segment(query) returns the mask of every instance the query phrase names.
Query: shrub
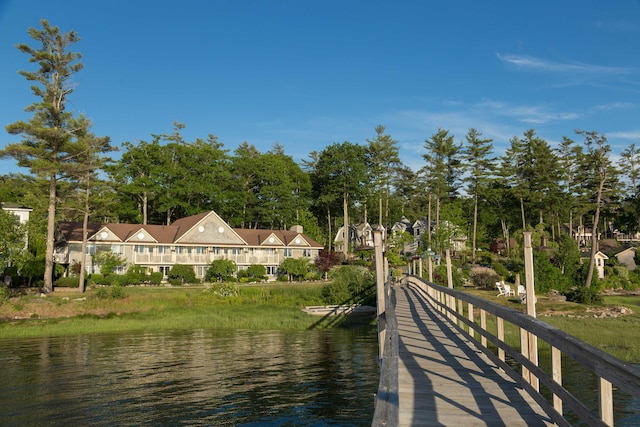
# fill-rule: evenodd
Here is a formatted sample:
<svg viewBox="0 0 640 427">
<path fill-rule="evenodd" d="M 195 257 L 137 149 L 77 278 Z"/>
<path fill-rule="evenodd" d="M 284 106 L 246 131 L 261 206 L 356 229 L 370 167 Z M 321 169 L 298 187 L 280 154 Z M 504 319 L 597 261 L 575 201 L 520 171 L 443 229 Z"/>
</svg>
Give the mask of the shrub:
<svg viewBox="0 0 640 427">
<path fill-rule="evenodd" d="M 258 264 L 252 264 L 248 267 L 247 271 L 248 277 L 257 279 L 258 280 L 265 280 L 267 279 L 266 272 L 266 268 L 264 265 Z"/>
<path fill-rule="evenodd" d="M 61 277 L 56 280 L 54 284 L 57 287 L 69 287 L 67 288 L 79 287 L 79 277 L 75 276 L 76 277 Z"/>
<path fill-rule="evenodd" d="M 473 266 L 470 271 L 469 275 L 473 283 L 476 287 L 489 288 L 495 287 L 495 283 L 501 280 L 501 278 L 496 271 L 491 268 L 487 267 Z"/>
<path fill-rule="evenodd" d="M 584 304 L 602 304 L 603 300 L 597 289 L 593 287 L 580 286 L 573 289 L 566 293 L 567 301 L 569 301 Z"/>
<path fill-rule="evenodd" d="M 221 282 L 219 283 L 215 283 L 210 287 L 203 292 L 221 297 L 233 297 L 238 296 L 239 292 L 237 287 L 233 283 L 225 282 Z"/>
<path fill-rule="evenodd" d="M 107 279 L 106 279 L 104 275 L 97 273 L 96 273 L 89 276 L 89 281 L 95 284 L 96 285 L 108 285 L 109 283 Z"/>
<path fill-rule="evenodd" d="M 109 285 L 114 286 L 126 286 L 127 282 L 127 277 L 124 275 L 115 274 L 111 274 L 105 278 L 107 280 Z"/>
<path fill-rule="evenodd" d="M 332 271 L 331 275 L 333 282 L 326 285 L 323 289 L 323 297 L 327 304 L 363 303 L 368 302 L 375 301 L 375 279 L 371 272 L 367 269 L 349 266 L 346 266 Z"/>
<path fill-rule="evenodd" d="M 169 278 L 168 281 L 169 284 L 173 286 L 181 286 L 183 283 L 181 279 L 171 278 Z"/>
<path fill-rule="evenodd" d="M 213 280 L 221 281 L 232 276 L 237 270 L 237 266 L 234 261 L 223 259 L 212 261 L 205 275 L 205 280 L 210 281 L 215 281 Z"/>
<path fill-rule="evenodd" d="M 181 284 L 186 283 L 196 283 L 195 272 L 193 266 L 189 266 L 180 264 L 175 264 L 170 270 L 168 274 L 169 279 L 171 284 L 171 279 L 176 279 L 181 281 Z"/>
<path fill-rule="evenodd" d="M 158 285 L 162 283 L 163 277 L 164 277 L 162 272 L 152 272 L 150 275 L 149 279 L 150 283 L 154 285 Z"/>
<path fill-rule="evenodd" d="M 112 285 L 110 295 L 112 299 L 122 299 L 126 297 L 126 293 L 124 292 L 124 288 L 120 285 Z"/>
<path fill-rule="evenodd" d="M 127 284 L 135 285 L 144 283 L 148 281 L 148 277 L 145 267 L 133 265 L 128 268 L 126 275 L 127 277 Z"/>
</svg>

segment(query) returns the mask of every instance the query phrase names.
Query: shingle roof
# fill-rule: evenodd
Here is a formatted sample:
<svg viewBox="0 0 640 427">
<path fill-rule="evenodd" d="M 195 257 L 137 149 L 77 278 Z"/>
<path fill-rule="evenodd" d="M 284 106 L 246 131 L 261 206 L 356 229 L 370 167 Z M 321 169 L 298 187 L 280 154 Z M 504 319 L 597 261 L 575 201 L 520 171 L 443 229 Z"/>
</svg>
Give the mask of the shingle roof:
<svg viewBox="0 0 640 427">
<path fill-rule="evenodd" d="M 116 223 L 89 223 L 87 236 L 91 240 L 99 232 L 105 228 L 112 232 L 120 241 L 125 242 L 129 241 L 140 232 L 146 233 L 159 244 L 172 244 L 214 211 L 207 211 L 199 214 L 177 220 L 171 226 Z M 250 246 L 282 246 L 281 242 L 286 246 L 293 246 L 315 248 L 322 248 L 323 246 L 309 237 L 295 231 L 283 230 L 241 229 L 235 228 L 233 230 Z M 58 222 L 58 228 L 64 240 L 68 241 L 82 241 L 82 222 Z M 268 240 L 270 236 L 276 237 L 271 244 Z M 213 241 L 207 244 L 219 244 Z"/>
</svg>

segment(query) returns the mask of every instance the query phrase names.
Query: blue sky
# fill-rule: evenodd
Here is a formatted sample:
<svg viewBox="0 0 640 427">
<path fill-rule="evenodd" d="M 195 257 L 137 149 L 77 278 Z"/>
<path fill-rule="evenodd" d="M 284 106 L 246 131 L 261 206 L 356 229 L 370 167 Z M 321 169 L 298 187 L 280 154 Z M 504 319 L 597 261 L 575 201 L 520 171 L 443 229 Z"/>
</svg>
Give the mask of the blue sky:
<svg viewBox="0 0 640 427">
<path fill-rule="evenodd" d="M 640 1 L 616 1 L 422 1 L 184 0 L 180 1 L 114 0 L 99 2 L 80 0 L 0 0 L 0 123 L 4 125 L 31 117 L 22 110 L 35 100 L 26 81 L 16 71 L 30 68 L 28 57 L 13 46 L 17 43 L 35 45 L 25 32 L 44 18 L 65 31 L 76 30 L 82 39 L 73 49 L 83 54 L 84 69 L 76 77 L 77 86 L 68 108 L 92 118 L 94 134 L 111 137 L 113 145 L 151 139 L 151 134 L 171 133 L 174 120 L 186 124 L 183 134 L 188 141 L 213 133 L 231 152 L 245 140 L 265 153 L 277 142 L 298 161 L 334 142 L 364 143 L 375 136 L 374 126 L 382 123 L 399 145 L 402 162 L 417 170 L 423 165 L 424 141 L 441 128 L 448 129 L 460 142 L 472 126 L 494 141 L 496 154 L 502 154 L 510 138 L 532 128 L 554 147 L 565 135 L 578 140 L 574 129 L 595 130 L 606 135 L 616 155 L 632 143 L 640 144 Z M 23 172 L 12 160 L 1 160 L 0 173 Z M 1 131 L 0 147 L 20 139 Z"/>
</svg>

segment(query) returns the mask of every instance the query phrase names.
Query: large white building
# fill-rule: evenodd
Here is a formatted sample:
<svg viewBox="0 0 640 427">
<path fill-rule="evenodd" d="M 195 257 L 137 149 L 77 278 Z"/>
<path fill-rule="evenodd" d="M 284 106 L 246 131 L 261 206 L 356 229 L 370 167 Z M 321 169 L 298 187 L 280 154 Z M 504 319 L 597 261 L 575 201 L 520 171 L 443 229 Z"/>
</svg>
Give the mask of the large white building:
<svg viewBox="0 0 640 427">
<path fill-rule="evenodd" d="M 304 234 L 301 226 L 295 226 L 288 230 L 241 229 L 231 227 L 213 211 L 209 211 L 177 220 L 170 226 L 112 223 L 90 223 L 87 232 L 87 255 L 86 270 L 90 273 L 99 272 L 99 266 L 93 261 L 93 255 L 101 251 L 107 251 L 119 255 L 127 264 L 118 272 L 123 273 L 129 266 L 133 265 L 145 267 L 148 272 L 162 272 L 165 276 L 174 264 L 193 265 L 197 278 L 203 278 L 212 260 L 225 259 L 235 261 L 239 270 L 248 268 L 251 264 L 260 264 L 265 266 L 270 280 L 274 280 L 277 276 L 279 265 L 287 258 L 308 258 L 310 263 L 315 260 L 323 246 Z M 82 222 L 59 222 L 55 253 L 55 262 L 66 267 L 80 263 L 82 248 Z"/>
</svg>

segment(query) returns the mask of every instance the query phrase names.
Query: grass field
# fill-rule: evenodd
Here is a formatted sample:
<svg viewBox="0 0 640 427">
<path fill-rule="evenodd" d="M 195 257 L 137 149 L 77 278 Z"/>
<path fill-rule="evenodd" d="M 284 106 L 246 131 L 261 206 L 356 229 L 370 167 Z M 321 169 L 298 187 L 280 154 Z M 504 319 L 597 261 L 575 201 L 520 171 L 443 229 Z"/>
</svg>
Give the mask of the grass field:
<svg viewBox="0 0 640 427">
<path fill-rule="evenodd" d="M 345 325 L 349 322 L 370 324 L 374 321 L 369 317 L 360 319 L 324 318 L 305 313 L 300 309 L 309 305 L 322 305 L 322 288 L 325 284 L 295 284 L 252 286 L 239 286 L 239 295 L 222 297 L 207 291 L 202 287 L 143 287 L 124 287 L 125 298 L 98 298 L 99 290 L 93 289 L 83 294 L 64 292 L 55 292 L 43 298 L 37 295 L 26 295 L 5 301 L 0 306 L 0 337 L 22 337 L 51 336 L 143 330 L 192 329 L 200 328 L 269 330 L 322 328 Z"/>
</svg>

